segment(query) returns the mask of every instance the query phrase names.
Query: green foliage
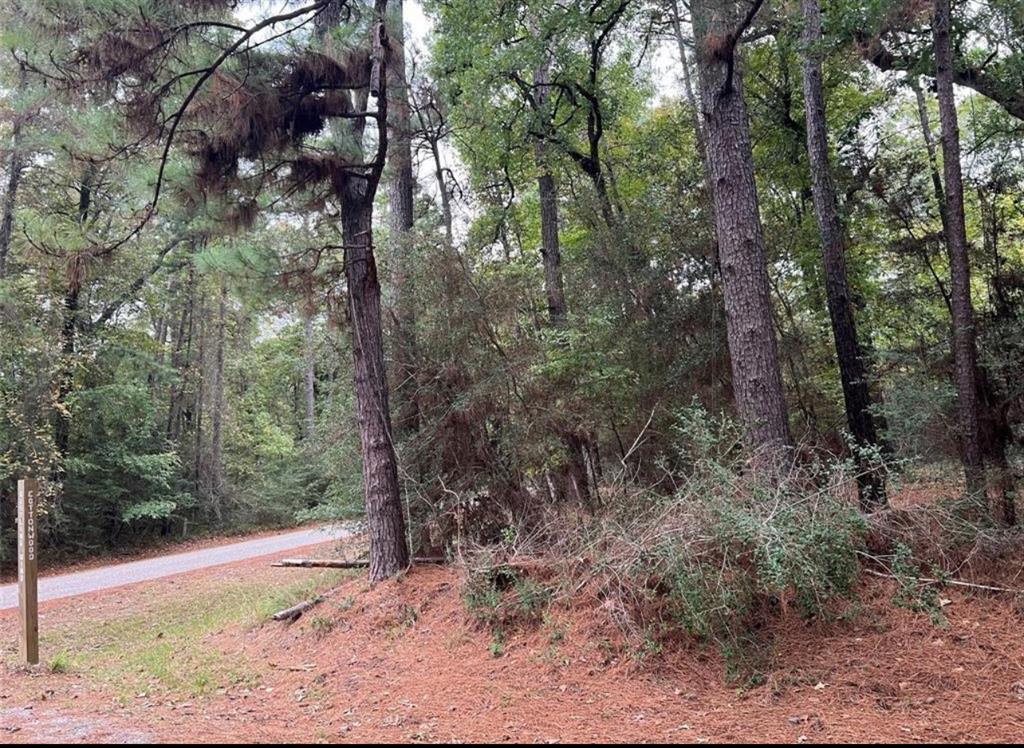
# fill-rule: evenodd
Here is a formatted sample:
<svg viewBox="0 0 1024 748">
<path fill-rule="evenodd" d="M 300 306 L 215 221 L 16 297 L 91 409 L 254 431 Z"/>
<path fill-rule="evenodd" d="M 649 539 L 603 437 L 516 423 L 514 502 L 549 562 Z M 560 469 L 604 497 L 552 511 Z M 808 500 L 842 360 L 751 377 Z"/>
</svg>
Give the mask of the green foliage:
<svg viewBox="0 0 1024 748">
<path fill-rule="evenodd" d="M 505 564 L 494 563 L 484 555 L 470 571 L 463 590 L 463 596 L 468 609 L 476 621 L 491 632 L 493 639 L 490 649 L 492 656 L 502 656 L 509 634 L 518 629 L 536 625 L 544 619 L 554 593 L 550 588 L 532 578 L 522 570 Z"/>
<path fill-rule="evenodd" d="M 55 655 L 47 664 L 47 668 L 51 674 L 63 674 L 68 672 L 71 668 L 71 660 L 67 652 L 63 651 Z"/>
<path fill-rule="evenodd" d="M 668 617 L 637 626 L 654 642 L 670 624 L 739 651 L 764 611 L 791 604 L 813 617 L 850 591 L 859 524 L 830 480 L 847 469 L 851 455 L 810 188 L 796 3 L 764 11 L 741 51 L 780 356 L 794 431 L 815 458 L 779 485 L 753 478 L 735 421 L 720 265 L 695 109 L 663 65 L 664 7 L 645 3 L 433 0 L 429 63 L 409 66 L 414 104 L 443 136 L 437 166 L 419 132 L 414 145 L 423 160 L 410 237 L 389 237 L 380 203 L 375 234 L 399 472 L 416 545 L 431 552 L 480 542 L 513 548 L 550 511 L 635 530 L 645 553 L 624 566 L 638 590 L 650 581 Z M 267 106 L 248 111 L 235 100 L 267 93 L 283 61 L 304 48 L 347 65 L 366 37 L 369 13 L 318 36 L 306 22 L 228 60 L 195 99 L 163 164 L 168 121 L 139 138 L 151 121 L 147 85 L 160 85 L 162 116 L 175 111 L 200 71 L 225 49 L 239 15 L 236 3 L 87 0 L 56 4 L 0 2 L 2 46 L 15 52 L 0 61 L 0 189 L 6 190 L 10 154 L 27 156 L 6 276 L 0 282 L 0 561 L 8 561 L 13 544 L 10 497 L 19 476 L 43 478 L 45 548 L 75 554 L 209 530 L 362 517 L 364 495 L 346 316 L 337 191 L 285 184 L 314 153 L 364 160 L 348 122 L 289 122 L 264 154 Z M 871 458 L 911 469 L 957 459 L 956 401 L 950 375 L 948 260 L 916 100 L 904 83 L 933 70 L 926 18 L 896 0 L 825 1 L 824 77 L 832 168 L 848 242 L 845 255 L 860 334 L 891 451 Z M 994 81 L 993 101 L 968 92 L 959 99 L 986 440 L 1002 476 L 1019 473 L 1024 349 L 1024 191 L 1019 122 L 1006 110 L 1022 71 L 1021 17 L 1013 0 L 956 6 L 957 52 Z M 554 178 L 568 323 L 556 328 L 548 317 L 537 177 L 548 172 Z M 499 629 L 544 607 L 546 595 L 530 579 L 472 581 L 468 598 Z M 216 189 L 197 177 L 196 150 L 234 134 L 244 144 L 241 164 L 225 149 L 227 180 Z M 119 30 L 145 28 L 164 33 L 170 54 L 127 59 Z M 861 58 L 875 37 L 896 54 L 907 75 L 883 76 Z M 74 80 L 74 60 L 126 68 Z M 397 367 L 399 335 L 414 342 L 413 373 Z M 455 206 L 454 236 L 449 240 L 440 213 L 441 188 Z M 147 212 L 159 169 L 165 179 L 157 212 Z M 544 67 L 552 84 L 543 103 L 533 77 Z M 680 524 L 673 538 L 650 532 L 664 518 Z M 307 372 L 314 388 L 312 424 L 304 411 Z M 304 101 L 327 109 L 331 94 L 316 89 Z M 205 98 L 217 86 L 238 79 L 231 96 Z M 245 24 L 271 9 L 247 9 Z M 445 185 L 427 180 L 436 165 Z M 312 340 L 301 323 L 312 314 Z M 15 118 L 26 126 L 15 143 Z"/>
<path fill-rule="evenodd" d="M 842 464 L 824 462 L 793 468 L 775 480 L 743 471 L 751 454 L 736 447 L 734 423 L 689 409 L 680 416 L 677 431 L 690 467 L 675 479 L 680 487 L 670 496 L 623 494 L 613 506 L 619 520 L 592 527 L 579 542 L 602 551 L 594 572 L 607 597 L 623 610 L 619 623 L 647 654 L 671 632 L 681 630 L 701 641 L 717 642 L 737 674 L 748 674 L 765 644 L 761 632 L 771 618 L 792 605 L 807 619 L 829 616 L 833 603 L 851 597 L 860 573 L 858 555 L 866 529 L 862 518 L 848 499 L 851 481 Z"/>
<path fill-rule="evenodd" d="M 133 505 L 122 512 L 121 519 L 125 522 L 129 523 L 137 519 L 163 520 L 172 517 L 177 505 L 175 502 L 167 500 L 156 500 L 154 501 L 148 501 Z"/>
<path fill-rule="evenodd" d="M 919 566 L 915 563 L 911 549 L 903 543 L 896 543 L 891 564 L 891 572 L 898 586 L 896 594 L 893 598 L 893 605 L 916 612 L 927 614 L 934 625 L 943 626 L 947 624 L 942 608 L 942 601 L 935 587 L 921 581 L 922 574 Z"/>
<path fill-rule="evenodd" d="M 147 524 L 167 520 L 179 509 L 191 505 L 191 497 L 179 490 L 178 481 L 180 465 L 178 455 L 165 444 L 152 438 L 156 416 L 153 402 L 147 389 L 139 383 L 113 383 L 80 390 L 68 401 L 75 427 L 72 441 L 73 455 L 65 459 L 64 496 L 53 517 L 61 536 L 74 527 L 74 543 L 103 545 L 105 538 L 115 539 L 125 523 Z"/>
</svg>

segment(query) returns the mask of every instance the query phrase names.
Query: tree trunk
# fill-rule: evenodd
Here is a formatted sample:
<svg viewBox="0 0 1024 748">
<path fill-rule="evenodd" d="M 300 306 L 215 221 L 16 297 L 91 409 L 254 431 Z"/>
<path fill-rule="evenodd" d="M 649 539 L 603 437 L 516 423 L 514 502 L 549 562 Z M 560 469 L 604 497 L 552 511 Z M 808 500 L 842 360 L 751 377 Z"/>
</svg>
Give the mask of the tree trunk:
<svg viewBox="0 0 1024 748">
<path fill-rule="evenodd" d="M 694 89 L 690 72 L 690 66 L 679 13 L 679 0 L 672 0 L 672 19 L 673 30 L 679 53 L 685 97 L 692 112 L 691 120 L 699 152 L 700 159 L 704 169 L 705 183 L 709 200 L 711 195 L 710 171 L 707 152 L 707 140 L 705 130 L 700 118 L 700 109 Z"/>
<path fill-rule="evenodd" d="M 541 236 L 541 251 L 549 324 L 557 331 L 564 330 L 569 323 L 560 250 L 558 200 L 557 188 L 549 163 L 549 146 L 543 138 L 535 138 L 535 163 L 539 171 L 538 184 Z M 568 459 L 564 472 L 555 482 L 558 499 L 570 496 L 582 506 L 590 506 L 592 502 L 587 456 L 589 451 L 588 437 L 580 435 L 574 425 L 570 424 L 558 428 Z M 537 116 L 542 119 L 542 127 L 549 128 L 547 104 L 550 93 L 550 63 L 547 58 L 534 74 L 534 98 Z M 568 345 L 563 340 L 558 345 Z"/>
<path fill-rule="evenodd" d="M 370 581 L 377 582 L 397 574 L 409 565 L 409 556 L 404 515 L 399 488 L 397 463 L 392 436 L 381 318 L 381 293 L 372 244 L 372 199 L 345 193 L 343 197 L 342 214 L 349 315 L 354 363 L 354 379 L 360 432 L 365 500 L 370 539 Z"/>
<path fill-rule="evenodd" d="M 171 366 L 179 377 L 178 382 L 171 385 L 166 434 L 168 441 L 177 445 L 181 436 L 181 431 L 183 400 L 188 380 L 188 369 L 191 359 L 191 348 L 193 335 L 195 298 L 195 269 L 191 261 L 188 270 L 187 295 L 182 309 L 171 358 Z"/>
<path fill-rule="evenodd" d="M 73 389 L 73 384 L 80 310 L 81 287 L 85 280 L 86 269 L 83 256 L 79 254 L 69 258 L 67 273 L 68 283 L 64 296 L 61 336 L 61 346 L 62 360 L 57 385 L 56 401 L 55 446 L 62 465 L 69 453 L 70 441 L 71 417 L 67 401 Z M 77 211 L 78 225 L 84 230 L 92 205 L 92 193 L 95 168 L 92 164 L 87 164 L 79 188 Z"/>
<path fill-rule="evenodd" d="M 67 401 L 73 389 L 78 320 L 80 309 L 80 291 L 77 283 L 73 283 L 66 292 L 63 301 L 63 315 L 61 333 L 61 344 L 62 362 L 57 387 L 57 405 L 55 429 L 55 446 L 62 463 L 69 453 L 70 443 L 71 416 Z"/>
<path fill-rule="evenodd" d="M 15 116 L 13 121 L 10 158 L 8 163 L 7 186 L 0 211 L 0 279 L 5 278 L 8 257 L 13 233 L 14 220 L 20 183 L 26 164 L 25 156 L 22 152 L 24 120 L 22 116 Z M 26 70 L 22 68 L 19 75 L 18 91 L 23 91 L 26 86 Z"/>
<path fill-rule="evenodd" d="M 807 141 L 815 212 L 821 236 L 827 303 L 831 321 L 845 404 L 847 423 L 858 449 L 877 449 L 879 444 L 871 408 L 872 404 L 866 368 L 856 329 L 853 306 L 845 262 L 846 235 L 840 220 L 837 194 L 831 174 L 822 75 L 821 57 L 822 33 L 820 0 L 802 0 L 804 58 L 803 62 Z M 858 483 L 861 508 L 866 511 L 872 511 L 886 504 L 884 478 L 872 461 L 858 454 Z"/>
<path fill-rule="evenodd" d="M 305 438 L 310 439 L 314 438 L 316 425 L 315 398 L 316 364 L 316 354 L 313 319 L 312 313 L 306 313 L 304 321 L 304 359 L 305 411 Z"/>
<path fill-rule="evenodd" d="M 538 188 L 540 205 L 541 251 L 545 280 L 545 290 L 550 324 L 556 329 L 563 329 L 567 323 L 567 314 L 558 229 L 558 198 L 556 185 L 548 161 L 548 144 L 538 137 L 535 142 L 535 162 L 539 171 Z M 544 64 L 536 71 L 534 79 L 535 97 L 539 116 L 547 120 L 546 109 L 549 96 L 549 64 L 546 59 Z"/>
<path fill-rule="evenodd" d="M 193 451 L 194 488 L 196 495 L 209 495 L 212 481 L 209 470 L 210 466 L 204 456 L 203 431 L 203 420 L 206 400 L 207 362 L 206 364 L 207 332 L 206 318 L 207 314 L 206 297 L 204 293 L 200 300 L 196 316 L 198 320 L 198 344 L 196 368 L 195 390 L 192 398 L 194 418 Z"/>
<path fill-rule="evenodd" d="M 728 342 L 738 411 L 746 429 L 749 446 L 774 464 L 792 442 L 773 326 L 765 243 L 760 217 L 747 110 L 739 71 L 731 58 L 736 54 L 723 55 L 716 47 L 738 29 L 741 21 L 733 3 L 720 0 L 693 0 L 691 7 L 698 51 L 697 58 L 707 136 L 716 224 L 723 278 Z"/>
<path fill-rule="evenodd" d="M 934 193 L 937 203 L 943 230 L 947 231 L 947 212 L 945 196 L 939 170 L 936 149 L 928 111 L 926 99 L 919 83 L 915 77 L 911 76 L 909 80 L 916 97 L 919 120 L 928 157 L 930 174 Z"/>
<path fill-rule="evenodd" d="M 395 342 L 396 388 L 396 434 L 402 439 L 418 432 L 420 418 L 417 400 L 415 310 L 410 285 L 410 267 L 413 244 L 414 208 L 414 178 L 412 166 L 410 106 L 405 60 L 403 2 L 398 0 L 389 15 L 391 48 L 388 67 L 388 121 L 389 131 L 388 156 L 391 173 L 389 183 L 389 221 L 396 329 Z"/>
<path fill-rule="evenodd" d="M 430 145 L 435 168 L 435 178 L 438 188 L 441 202 L 443 222 L 445 229 L 446 245 L 449 250 L 454 246 L 453 225 L 453 217 L 450 198 L 438 141 L 432 138 Z"/>
<path fill-rule="evenodd" d="M 951 297 L 953 309 L 953 332 L 955 376 L 958 400 L 961 448 L 969 501 L 980 509 L 985 500 L 985 476 L 980 440 L 976 360 L 975 325 L 970 286 L 970 269 L 966 231 L 959 134 L 953 84 L 953 58 L 950 30 L 951 21 L 950 0 L 935 0 L 933 26 L 935 48 L 937 92 L 941 124 L 946 206 L 946 236 L 951 268 Z"/>
<path fill-rule="evenodd" d="M 222 280 L 221 284 L 218 311 L 217 334 L 214 367 L 213 408 L 211 416 L 210 459 L 209 471 L 210 477 L 210 488 L 209 495 L 216 522 L 220 524 L 223 518 L 224 475 L 223 464 L 223 420 L 225 408 L 225 357 L 228 290 L 226 282 Z"/>
<path fill-rule="evenodd" d="M 702 168 L 705 196 L 708 205 L 713 207 L 712 180 L 707 147 L 707 137 L 704 125 L 701 119 L 701 109 L 694 88 L 687 51 L 680 20 L 678 0 L 672 0 L 672 23 L 680 58 L 685 98 L 693 114 L 691 119 Z M 710 256 L 711 264 L 710 281 L 716 292 L 720 281 L 720 261 L 717 237 L 713 230 Z"/>
</svg>

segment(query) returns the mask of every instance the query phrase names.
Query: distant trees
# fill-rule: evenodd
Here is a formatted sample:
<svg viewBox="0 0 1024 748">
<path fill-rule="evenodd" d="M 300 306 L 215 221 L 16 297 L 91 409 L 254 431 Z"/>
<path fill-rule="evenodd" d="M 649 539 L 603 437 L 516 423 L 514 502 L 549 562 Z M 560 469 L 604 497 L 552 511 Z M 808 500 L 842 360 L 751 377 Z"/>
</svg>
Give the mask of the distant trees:
<svg viewBox="0 0 1024 748">
<path fill-rule="evenodd" d="M 40 24 L 49 32 L 76 30 L 66 57 L 48 74 L 80 89 L 115 90 L 128 78 L 132 84 L 119 102 L 142 142 L 158 142 L 163 150 L 157 173 L 156 196 L 166 185 L 172 145 L 182 145 L 193 160 L 194 188 L 205 198 L 225 199 L 230 206 L 221 219 L 239 226 L 249 225 L 262 197 L 260 187 L 270 183 L 284 190 L 315 192 L 326 184 L 330 191 L 314 200 L 335 200 L 340 214 L 347 315 L 351 326 L 355 389 L 361 436 L 367 517 L 371 531 L 371 579 L 380 581 L 407 566 L 408 552 L 392 436 L 381 315 L 381 291 L 372 238 L 373 204 L 387 154 L 387 88 L 389 45 L 386 28 L 387 2 L 379 0 L 370 7 L 356 7 L 340 0 L 321 0 L 297 9 L 287 9 L 244 28 L 225 19 L 230 3 L 170 8 L 108 8 L 95 13 L 65 9 L 40 9 Z M 74 357 L 83 267 L 74 264 L 65 298 L 64 354 Z M 311 21 L 317 32 L 285 55 L 259 34 L 283 25 L 285 34 L 296 34 Z M 92 195 L 97 168 L 86 160 L 79 190 L 79 224 L 92 220 Z M 64 408 L 58 410 L 56 444 L 60 455 L 67 455 L 70 425 Z M 330 129 L 335 142 L 319 149 L 304 148 L 304 142 Z M 212 61 L 195 70 L 203 44 L 218 49 Z M 174 439 L 182 410 L 172 406 L 168 433 Z M 334 41 L 334 35 L 351 32 L 362 38 L 352 46 Z M 71 391 L 67 374 L 58 388 L 60 401 Z M 219 452 L 219 424 L 215 424 L 214 449 Z M 175 55 L 155 55 L 158 50 L 175 49 Z M 107 254 L 111 250 L 92 248 L 90 254 Z M 195 311 L 189 311 L 188 326 L 192 328 Z M 180 329 L 176 351 L 186 336 Z M 253 174 L 253 162 L 266 168 Z"/>
<path fill-rule="evenodd" d="M 424 1 L 433 22 L 427 55 L 406 54 L 403 2 L 316 0 L 271 7 L 215 0 L 201 2 L 1 0 L 0 107 L 0 492 L 25 470 L 48 478 L 54 544 L 70 543 L 72 527 L 89 547 L 224 524 L 365 515 L 371 540 L 371 579 L 399 574 L 417 547 L 511 538 L 550 510 L 598 517 L 672 494 L 695 472 L 713 432 L 728 435 L 729 467 L 785 485 L 778 472 L 827 452 L 856 475 L 862 510 L 875 510 L 887 499 L 881 461 L 947 460 L 961 448 L 969 495 L 980 505 L 989 479 L 1012 523 L 1024 417 L 1024 288 L 1021 142 L 1017 101 L 1023 52 L 1016 2 L 843 3 L 807 0 L 787 5 L 760 0 Z M 665 82 L 660 66 L 669 47 L 679 78 Z"/>
</svg>

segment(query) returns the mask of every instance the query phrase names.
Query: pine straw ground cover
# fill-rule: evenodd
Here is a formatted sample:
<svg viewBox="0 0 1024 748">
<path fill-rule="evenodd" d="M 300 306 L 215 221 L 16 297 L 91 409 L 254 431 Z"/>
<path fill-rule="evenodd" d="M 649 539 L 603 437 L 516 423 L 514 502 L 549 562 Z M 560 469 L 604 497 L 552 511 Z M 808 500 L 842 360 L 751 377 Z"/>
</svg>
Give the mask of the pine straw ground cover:
<svg viewBox="0 0 1024 748">
<path fill-rule="evenodd" d="M 65 672 L 24 672 L 11 664 L 15 627 L 13 614 L 0 618 L 5 664 L 0 674 L 0 730 L 6 743 L 59 738 L 82 741 L 123 740 L 496 741 L 968 741 L 1017 741 L 1024 732 L 1024 640 L 1019 605 L 1012 598 L 944 589 L 941 626 L 926 615 L 891 604 L 899 584 L 889 579 L 865 578 L 848 610 L 825 621 L 808 622 L 795 610 L 781 611 L 771 624 L 771 656 L 759 686 L 730 683 L 718 649 L 681 639 L 655 653 L 633 647 L 586 588 L 574 599 L 556 599 L 509 631 L 496 652 L 492 629 L 466 610 L 466 574 L 453 567 L 419 567 L 401 579 L 371 588 L 360 578 L 249 564 L 220 568 L 128 588 L 117 595 L 97 595 L 49 604 L 44 621 L 49 630 L 88 631 L 99 658 L 83 667 L 70 657 Z M 152 676 L 144 687 L 128 673 L 116 684 L 101 674 L 120 658 L 102 637 L 132 618 L 139 639 L 157 643 L 173 611 L 189 630 L 187 656 L 171 659 L 185 667 L 205 666 L 210 678 L 199 690 Z M 325 602 L 291 626 L 264 622 L 268 606 L 296 600 L 313 588 L 332 589 Z M 208 606 L 226 595 L 253 603 L 235 616 L 212 615 Z"/>
</svg>

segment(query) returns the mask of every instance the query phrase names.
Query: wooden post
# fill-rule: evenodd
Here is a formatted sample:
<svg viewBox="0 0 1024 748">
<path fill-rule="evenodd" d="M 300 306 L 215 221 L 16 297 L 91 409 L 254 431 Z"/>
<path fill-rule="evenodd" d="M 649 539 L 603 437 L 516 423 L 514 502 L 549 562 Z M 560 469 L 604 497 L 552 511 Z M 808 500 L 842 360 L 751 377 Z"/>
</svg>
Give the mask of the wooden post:
<svg viewBox="0 0 1024 748">
<path fill-rule="evenodd" d="M 38 480 L 26 479 L 18 482 L 18 529 L 19 601 L 21 632 L 19 653 L 22 661 L 31 666 L 39 663 L 38 637 L 38 571 L 37 548 L 37 511 L 39 495 Z"/>
</svg>

